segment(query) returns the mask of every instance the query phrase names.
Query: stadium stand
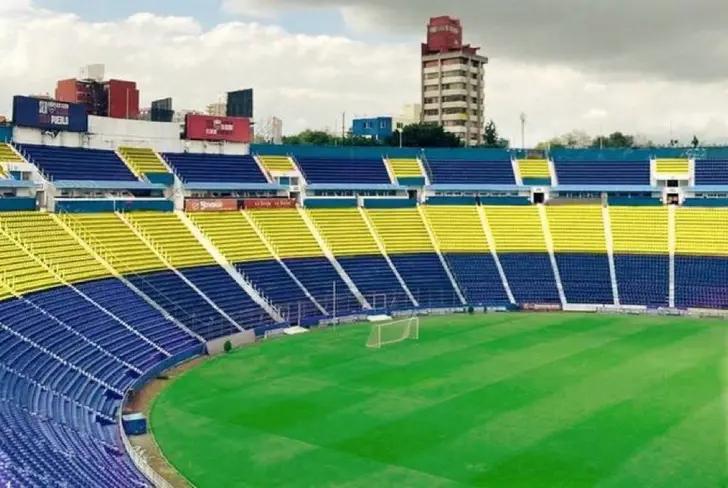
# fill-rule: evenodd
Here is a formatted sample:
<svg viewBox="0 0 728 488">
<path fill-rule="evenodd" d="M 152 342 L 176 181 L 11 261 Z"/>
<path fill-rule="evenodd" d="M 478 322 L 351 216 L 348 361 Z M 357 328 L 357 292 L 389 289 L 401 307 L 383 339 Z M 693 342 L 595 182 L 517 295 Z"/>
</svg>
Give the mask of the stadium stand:
<svg viewBox="0 0 728 488">
<path fill-rule="evenodd" d="M 553 270 L 551 265 L 537 208 L 532 206 L 504 206 L 486 206 L 485 211 L 494 239 L 499 259 L 516 302 L 523 304 L 547 303 L 556 303 L 560 301 Z"/>
<path fill-rule="evenodd" d="M 488 246 L 477 209 L 475 205 L 429 206 L 424 208 L 439 247 L 452 271 L 460 289 L 470 304 L 481 306 L 505 305 L 509 302 L 493 257 Z"/>
<path fill-rule="evenodd" d="M 695 185 L 724 185 L 728 184 L 728 160 L 696 160 L 695 165 Z"/>
<path fill-rule="evenodd" d="M 728 208 L 683 208 L 676 211 L 675 295 L 676 306 L 683 308 L 693 307 L 723 309 L 728 307 Z"/>
<path fill-rule="evenodd" d="M 551 178 L 548 160 L 542 159 L 525 159 L 523 160 L 517 160 L 517 166 L 520 177 L 524 184 L 543 185 L 547 185 L 551 183 Z"/>
<path fill-rule="evenodd" d="M 367 209 L 366 211 L 384 245 L 387 252 L 406 285 L 421 307 L 448 306 L 459 305 L 454 288 L 437 254 L 417 208 L 404 208 L 402 209 Z"/>
<path fill-rule="evenodd" d="M 498 184 L 515 185 L 516 182 L 510 157 L 506 158 L 495 160 L 464 160 L 452 159 L 426 158 L 426 168 L 429 172 L 430 180 L 433 184 Z"/>
<path fill-rule="evenodd" d="M 552 205 L 546 207 L 549 226 L 553 241 L 555 256 L 565 296 L 568 303 L 579 304 L 614 304 L 602 213 L 602 207 L 598 205 Z"/>
<path fill-rule="evenodd" d="M 25 144 L 18 144 L 19 151 L 44 174 L 47 179 L 52 180 L 107 181 L 124 181 L 128 182 L 139 181 L 114 151 L 48 146 Z"/>
<path fill-rule="evenodd" d="M 6 286 L 0 286 L 0 300 L 11 297 L 11 290 L 19 294 L 46 289 L 60 285 L 60 279 L 38 261 L 28 247 L 24 247 L 10 237 L 6 232 L 5 227 L 0 219 L 0 253 L 3 257 L 0 261 L 0 283 Z"/>
<path fill-rule="evenodd" d="M 382 255 L 376 242 L 358 209 L 354 208 L 342 208 L 338 209 L 316 209 L 308 211 L 328 245 L 334 253 L 336 258 L 361 292 L 375 308 L 402 308 L 411 307 L 412 303 L 384 256 Z"/>
<path fill-rule="evenodd" d="M 258 159 L 264 167 L 269 171 L 287 172 L 294 171 L 295 167 L 289 156 L 279 156 L 259 155 Z"/>
<path fill-rule="evenodd" d="M 192 153 L 162 153 L 164 158 L 183 183 L 200 182 L 221 183 L 258 183 L 262 184 L 269 183 L 252 156 L 241 156 Z"/>
<path fill-rule="evenodd" d="M 254 210 L 248 212 L 286 265 L 314 298 L 331 314 L 345 315 L 360 309 L 360 305 L 336 270 L 326 257 L 297 209 L 280 209 L 276 210 Z M 334 308 L 334 295 L 336 299 Z"/>
<path fill-rule="evenodd" d="M 662 307 L 668 305 L 669 272 L 668 239 L 668 211 L 662 207 L 637 207 L 613 206 L 609 208 L 616 276 L 620 303 L 626 305 L 645 305 L 651 307 Z"/>
<path fill-rule="evenodd" d="M 118 151 L 134 173 L 138 175 L 142 175 L 150 173 L 168 173 L 167 169 L 158 156 L 152 149 L 146 148 L 124 147 L 120 147 Z"/>
<path fill-rule="evenodd" d="M 571 160 L 561 160 L 555 159 L 554 163 L 559 185 L 650 185 L 650 163 L 649 159 L 639 160 L 599 161 Z"/>
<path fill-rule="evenodd" d="M 17 163 L 24 162 L 22 158 L 19 157 L 17 153 L 13 150 L 9 144 L 5 143 L 0 143 L 0 163 L 14 162 Z"/>
<path fill-rule="evenodd" d="M 689 172 L 689 161 L 686 159 L 657 159 L 655 163 L 655 169 L 656 173 L 664 175 L 687 175 Z"/>
<path fill-rule="evenodd" d="M 306 180 L 310 184 L 323 184 L 327 183 L 342 184 L 392 184 L 382 158 L 364 158 L 358 159 L 302 157 L 295 158 L 299 167 Z"/>
</svg>

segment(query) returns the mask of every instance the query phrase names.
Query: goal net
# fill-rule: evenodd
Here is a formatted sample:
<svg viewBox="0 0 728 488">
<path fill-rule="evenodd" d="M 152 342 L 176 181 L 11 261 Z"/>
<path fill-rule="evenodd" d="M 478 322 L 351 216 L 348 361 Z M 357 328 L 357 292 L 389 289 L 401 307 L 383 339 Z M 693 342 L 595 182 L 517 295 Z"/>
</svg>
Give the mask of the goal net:
<svg viewBox="0 0 728 488">
<path fill-rule="evenodd" d="M 381 348 L 382 346 L 397 343 L 410 339 L 419 340 L 419 317 L 410 317 L 410 318 L 384 323 L 379 323 L 373 324 L 366 346 L 372 348 Z"/>
</svg>

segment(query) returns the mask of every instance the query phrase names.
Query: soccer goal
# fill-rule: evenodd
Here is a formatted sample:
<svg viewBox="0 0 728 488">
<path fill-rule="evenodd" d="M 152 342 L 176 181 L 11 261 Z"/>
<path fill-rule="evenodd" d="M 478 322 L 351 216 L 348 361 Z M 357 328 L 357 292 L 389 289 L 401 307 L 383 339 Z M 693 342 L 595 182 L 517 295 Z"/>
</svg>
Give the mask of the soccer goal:
<svg viewBox="0 0 728 488">
<path fill-rule="evenodd" d="M 419 340 L 419 317 L 411 317 L 405 319 L 384 323 L 377 323 L 373 324 L 366 346 L 372 348 L 381 348 L 382 346 L 401 342 L 410 339 Z"/>
</svg>

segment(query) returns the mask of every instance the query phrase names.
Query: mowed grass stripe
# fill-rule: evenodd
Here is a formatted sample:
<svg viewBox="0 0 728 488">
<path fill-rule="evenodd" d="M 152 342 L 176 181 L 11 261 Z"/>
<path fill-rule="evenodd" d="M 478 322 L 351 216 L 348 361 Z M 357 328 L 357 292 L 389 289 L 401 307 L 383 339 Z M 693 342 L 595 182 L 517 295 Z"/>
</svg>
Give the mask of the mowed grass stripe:
<svg viewBox="0 0 728 488">
<path fill-rule="evenodd" d="M 715 405 L 726 384 L 716 376 L 704 378 L 725 353 L 725 323 L 656 317 L 623 317 L 581 314 L 511 314 L 427 318 L 422 321 L 421 339 L 371 352 L 363 346 L 369 327 L 349 327 L 263 344 L 208 363 L 180 378 L 155 402 L 151 423 L 169 459 L 198 486 L 408 486 L 501 485 L 504 480 L 534 486 L 532 473 L 546 472 L 541 485 L 593 485 L 603 479 L 618 487 L 621 481 L 650 479 L 646 476 L 630 476 L 640 459 L 647 459 L 647 469 L 656 470 L 660 462 L 654 450 L 666 450 L 693 426 L 718 426 L 693 454 L 708 451 L 707 460 L 725 455 L 724 423 Z M 602 458 L 594 461 L 587 450 L 591 437 L 603 437 Z M 698 479 L 719 480 L 724 475 L 719 465 L 711 461 Z M 644 410 L 654 410 L 664 402 L 666 407 L 652 420 Z M 680 392 L 682 399 L 670 399 L 671 391 Z M 672 479 L 690 479 L 677 473 Z"/>
</svg>

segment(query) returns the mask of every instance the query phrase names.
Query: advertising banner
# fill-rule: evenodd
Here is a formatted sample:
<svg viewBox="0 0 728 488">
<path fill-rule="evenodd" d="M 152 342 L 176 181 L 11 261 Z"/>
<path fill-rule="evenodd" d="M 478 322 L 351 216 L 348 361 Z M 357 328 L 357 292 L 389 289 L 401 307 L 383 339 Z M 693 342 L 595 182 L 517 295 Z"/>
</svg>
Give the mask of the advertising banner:
<svg viewBox="0 0 728 488">
<path fill-rule="evenodd" d="M 192 212 L 207 212 L 230 211 L 238 211 L 238 201 L 235 199 L 193 199 L 189 198 L 185 200 L 185 211 Z"/>
<path fill-rule="evenodd" d="M 246 199 L 242 200 L 242 208 L 247 209 L 275 209 L 296 208 L 296 199 L 278 198 L 256 198 L 254 199 Z"/>
<path fill-rule="evenodd" d="M 85 105 L 21 96 L 15 96 L 13 100 L 13 120 L 15 125 L 42 129 L 75 132 L 88 132 L 88 117 Z"/>
<path fill-rule="evenodd" d="M 222 117 L 192 114 L 188 114 L 185 119 L 186 123 L 186 138 L 192 140 L 221 141 L 241 143 L 250 143 L 252 140 L 252 135 L 250 119 L 238 117 Z"/>
</svg>

